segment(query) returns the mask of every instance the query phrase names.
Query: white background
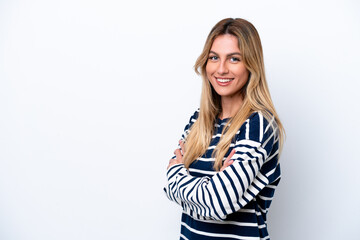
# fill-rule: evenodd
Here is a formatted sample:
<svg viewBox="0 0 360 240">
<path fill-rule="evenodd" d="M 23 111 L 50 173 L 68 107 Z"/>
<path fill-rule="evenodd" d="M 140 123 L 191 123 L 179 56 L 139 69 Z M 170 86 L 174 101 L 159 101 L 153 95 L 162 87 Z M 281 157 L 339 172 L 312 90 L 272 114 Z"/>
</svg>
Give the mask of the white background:
<svg viewBox="0 0 360 240">
<path fill-rule="evenodd" d="M 193 72 L 193 65 L 202 48 L 208 33 L 214 24 L 225 17 L 240 17 L 249 20 L 258 28 L 263 44 L 267 76 L 273 99 L 287 132 L 287 138 L 281 160 L 283 178 L 277 190 L 269 215 L 269 229 L 272 239 L 359 239 L 360 189 L 359 127 L 360 5 L 357 0 L 337 1 L 146 1 L 109 1 L 68 0 L 58 1 L 34 0 L 30 1 L 2 0 L 0 4 L 0 240 L 94 239 L 178 239 L 180 226 L 180 207 L 167 200 L 162 191 L 167 163 L 190 116 L 199 105 L 201 79 Z"/>
</svg>

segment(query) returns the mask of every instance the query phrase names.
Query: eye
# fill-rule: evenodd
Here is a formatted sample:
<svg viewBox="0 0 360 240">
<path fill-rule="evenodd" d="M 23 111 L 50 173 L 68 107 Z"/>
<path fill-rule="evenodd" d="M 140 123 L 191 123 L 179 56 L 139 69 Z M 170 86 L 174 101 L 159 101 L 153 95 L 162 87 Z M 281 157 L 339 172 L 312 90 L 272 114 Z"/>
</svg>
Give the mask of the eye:
<svg viewBox="0 0 360 240">
<path fill-rule="evenodd" d="M 230 60 L 230 62 L 235 63 L 240 62 L 240 58 L 235 57 L 231 57 Z"/>
<path fill-rule="evenodd" d="M 217 56 L 209 56 L 209 60 L 216 61 L 219 59 Z"/>
</svg>

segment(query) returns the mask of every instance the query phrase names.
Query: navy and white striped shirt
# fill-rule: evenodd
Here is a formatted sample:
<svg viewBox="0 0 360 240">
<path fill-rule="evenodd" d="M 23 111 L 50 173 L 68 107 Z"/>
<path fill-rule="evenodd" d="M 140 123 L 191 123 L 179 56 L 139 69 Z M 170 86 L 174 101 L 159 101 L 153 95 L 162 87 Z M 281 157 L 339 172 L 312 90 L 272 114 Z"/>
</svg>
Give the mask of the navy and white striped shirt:
<svg viewBox="0 0 360 240">
<path fill-rule="evenodd" d="M 188 170 L 181 164 L 177 164 L 170 167 L 167 172 L 168 183 L 164 189 L 168 198 L 182 206 L 183 210 L 181 225 L 181 232 L 180 239 L 188 240 L 253 239 L 269 239 L 267 228 L 266 216 L 273 197 L 275 189 L 280 180 L 280 166 L 278 162 L 279 150 L 278 131 L 274 118 L 269 123 L 260 112 L 255 112 L 246 120 L 237 133 L 224 159 L 235 148 L 236 152 L 232 158 L 234 162 L 222 171 L 218 172 L 213 169 L 214 160 L 212 153 L 220 139 L 222 131 L 228 119 L 217 119 L 215 123 L 215 130 L 209 147 L 204 154 L 190 165 Z M 192 124 L 197 120 L 198 111 L 196 111 L 185 128 L 182 138 L 186 137 Z"/>
</svg>

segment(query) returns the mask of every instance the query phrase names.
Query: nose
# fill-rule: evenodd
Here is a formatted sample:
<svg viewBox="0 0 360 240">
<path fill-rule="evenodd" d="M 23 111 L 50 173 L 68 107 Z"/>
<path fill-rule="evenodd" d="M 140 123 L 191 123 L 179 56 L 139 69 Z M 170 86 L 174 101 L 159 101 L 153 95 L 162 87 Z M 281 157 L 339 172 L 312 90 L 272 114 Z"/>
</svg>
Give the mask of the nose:
<svg viewBox="0 0 360 240">
<path fill-rule="evenodd" d="M 229 71 L 227 66 L 226 61 L 220 61 L 217 69 L 218 74 L 223 75 L 228 73 L 228 71 Z"/>
</svg>

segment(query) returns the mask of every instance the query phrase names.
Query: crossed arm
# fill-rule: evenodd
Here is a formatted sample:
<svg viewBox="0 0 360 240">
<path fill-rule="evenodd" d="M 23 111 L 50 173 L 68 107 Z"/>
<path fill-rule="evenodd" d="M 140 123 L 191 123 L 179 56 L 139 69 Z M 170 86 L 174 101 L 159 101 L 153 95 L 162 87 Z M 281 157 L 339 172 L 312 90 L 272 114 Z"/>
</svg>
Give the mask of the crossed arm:
<svg viewBox="0 0 360 240">
<path fill-rule="evenodd" d="M 183 155 L 184 155 L 186 150 L 185 148 L 182 140 L 179 141 L 180 149 L 178 147 L 174 152 L 176 158 L 171 159 L 169 160 L 169 164 L 167 168 L 168 169 L 172 166 L 178 164 L 182 164 L 184 163 L 183 159 Z M 235 161 L 231 159 L 235 153 L 235 149 L 233 149 L 224 162 L 222 167 L 220 170 L 220 172 L 224 170 L 227 167 L 231 165 L 231 164 Z"/>
<path fill-rule="evenodd" d="M 211 177 L 197 177 L 190 175 L 188 171 L 183 164 L 183 155 L 186 151 L 183 142 L 180 140 L 180 149 L 176 149 L 174 153 L 176 157 L 169 161 L 167 174 L 168 182 L 164 190 L 168 198 L 182 206 L 183 210 L 192 216 L 197 215 L 201 218 L 207 219 L 224 220 L 230 214 L 236 212 L 245 206 L 260 194 L 259 198 L 266 199 L 271 198 L 268 196 L 261 196 L 260 191 L 280 176 L 277 159 L 278 151 L 278 138 L 275 137 L 276 129 L 271 128 L 269 124 L 263 119 L 261 115 L 254 115 L 254 118 L 246 121 L 240 131 L 240 133 L 234 144 L 234 148 L 225 160 L 221 169 Z"/>
</svg>

